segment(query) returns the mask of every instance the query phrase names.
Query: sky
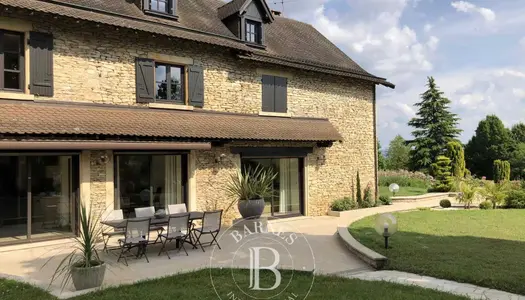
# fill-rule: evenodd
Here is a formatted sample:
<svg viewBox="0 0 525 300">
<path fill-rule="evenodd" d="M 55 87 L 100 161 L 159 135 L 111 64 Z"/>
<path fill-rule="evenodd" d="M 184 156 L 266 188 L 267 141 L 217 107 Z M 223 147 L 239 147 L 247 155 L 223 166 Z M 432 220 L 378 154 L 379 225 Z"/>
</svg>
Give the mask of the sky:
<svg viewBox="0 0 525 300">
<path fill-rule="evenodd" d="M 461 119 L 459 126 L 463 131 L 460 139 L 465 143 L 472 137 L 479 121 L 489 114 L 495 114 L 502 119 L 506 126 L 525 121 L 525 16 L 525 0 L 478 0 L 462 1 L 440 0 L 283 0 L 285 16 L 311 24 L 338 46 L 370 73 L 387 79 L 397 85 L 394 90 L 380 86 L 377 93 L 378 125 L 378 137 L 384 147 L 398 134 L 409 140 L 412 129 L 407 124 L 417 111 L 413 105 L 420 100 L 420 94 L 424 92 L 427 76 L 433 76 L 441 89 L 451 101 L 451 111 L 459 115 Z M 266 0 L 273 9 L 283 11 L 281 0 Z"/>
</svg>

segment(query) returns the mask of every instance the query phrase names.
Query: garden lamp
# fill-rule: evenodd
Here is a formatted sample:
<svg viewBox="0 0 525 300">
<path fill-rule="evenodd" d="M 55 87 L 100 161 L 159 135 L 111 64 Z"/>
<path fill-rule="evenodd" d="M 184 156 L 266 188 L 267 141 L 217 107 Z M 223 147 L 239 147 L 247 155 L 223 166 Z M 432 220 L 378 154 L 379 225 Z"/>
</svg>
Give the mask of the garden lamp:
<svg viewBox="0 0 525 300">
<path fill-rule="evenodd" d="M 387 214 L 382 214 L 377 217 L 375 226 L 376 232 L 384 237 L 385 243 L 385 249 L 388 249 L 388 241 L 389 237 L 390 237 L 397 232 L 398 226 L 397 220 L 396 220 L 395 216 L 389 213 L 385 213 Z"/>
<path fill-rule="evenodd" d="M 398 184 L 394 183 L 392 183 L 389 187 L 389 191 L 393 193 L 393 196 L 395 196 L 395 195 L 399 190 L 400 188 Z"/>
</svg>

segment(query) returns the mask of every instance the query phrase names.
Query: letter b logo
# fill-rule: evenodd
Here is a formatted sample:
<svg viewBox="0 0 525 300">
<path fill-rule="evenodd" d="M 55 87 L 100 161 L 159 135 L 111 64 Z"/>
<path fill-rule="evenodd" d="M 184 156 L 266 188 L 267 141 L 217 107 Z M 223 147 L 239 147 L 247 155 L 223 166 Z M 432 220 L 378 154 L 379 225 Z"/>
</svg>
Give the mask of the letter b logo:
<svg viewBox="0 0 525 300">
<path fill-rule="evenodd" d="M 280 255 L 275 249 L 267 247 L 253 247 L 249 248 L 250 256 L 250 284 L 249 288 L 253 290 L 265 291 L 274 290 L 281 284 L 281 274 L 276 268 L 280 261 Z M 264 288 L 260 287 L 260 269 L 264 270 L 268 270 L 274 273 L 275 277 L 275 283 L 272 287 L 268 288 Z M 266 250 L 270 251 L 273 255 L 274 261 L 270 266 L 260 266 L 260 260 L 261 250 Z"/>
</svg>

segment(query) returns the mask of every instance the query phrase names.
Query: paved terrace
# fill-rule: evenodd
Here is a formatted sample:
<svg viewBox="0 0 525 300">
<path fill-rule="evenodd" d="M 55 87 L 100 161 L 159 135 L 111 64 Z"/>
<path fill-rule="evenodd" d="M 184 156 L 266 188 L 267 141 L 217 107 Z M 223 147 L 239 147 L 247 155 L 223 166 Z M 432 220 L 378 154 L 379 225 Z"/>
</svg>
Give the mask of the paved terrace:
<svg viewBox="0 0 525 300">
<path fill-rule="evenodd" d="M 361 218 L 379 213 L 414 209 L 418 207 L 429 207 L 437 205 L 435 200 L 405 203 L 396 203 L 392 205 L 353 211 L 343 218 L 329 217 L 309 217 L 281 220 L 271 223 L 274 228 L 286 228 L 285 236 L 289 236 L 293 232 L 303 234 L 311 247 L 311 251 L 302 243 L 298 242 L 286 248 L 293 256 L 293 264 L 285 259 L 279 266 L 281 268 L 313 271 L 317 274 L 331 274 L 347 276 L 372 271 L 370 267 L 349 252 L 341 243 L 335 233 L 338 226 L 346 226 L 351 222 Z M 138 281 L 166 276 L 178 273 L 191 271 L 211 266 L 218 267 L 242 267 L 247 268 L 249 264 L 249 255 L 245 249 L 239 251 L 239 243 L 229 234 L 224 234 L 220 241 L 223 250 L 208 247 L 204 253 L 199 249 L 188 249 L 189 257 L 182 252 L 177 255 L 173 254 L 170 261 L 165 255 L 158 257 L 159 245 L 154 245 L 149 248 L 150 264 L 145 259 L 137 260 L 129 260 L 129 266 L 116 263 L 116 256 L 112 254 L 104 254 L 103 258 L 108 264 L 108 268 L 105 278 L 105 286 L 128 284 Z M 20 277 L 24 280 L 44 287 L 48 286 L 52 275 L 59 262 L 71 248 L 71 244 L 66 240 L 64 241 L 27 245 L 9 246 L 0 248 L 0 274 Z M 60 294 L 60 282 L 51 285 L 50 289 L 55 295 Z M 276 245 L 275 249 L 283 249 L 275 242 L 268 239 L 263 242 L 264 246 Z M 62 298 L 71 295 L 72 287 L 67 287 L 62 293 Z M 282 250 L 281 257 L 290 255 Z M 262 265 L 272 264 L 263 262 L 267 259 L 262 257 Z M 54 257 L 44 268 L 43 266 L 52 257 Z"/>
</svg>

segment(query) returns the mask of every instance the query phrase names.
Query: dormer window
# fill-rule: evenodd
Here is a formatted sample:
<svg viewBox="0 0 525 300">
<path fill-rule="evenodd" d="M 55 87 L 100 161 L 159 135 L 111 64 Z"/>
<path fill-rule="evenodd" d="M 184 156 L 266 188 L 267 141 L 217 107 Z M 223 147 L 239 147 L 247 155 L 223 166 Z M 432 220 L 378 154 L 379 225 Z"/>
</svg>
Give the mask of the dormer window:
<svg viewBox="0 0 525 300">
<path fill-rule="evenodd" d="M 177 0 L 144 0 L 144 11 L 149 14 L 153 14 L 153 15 L 170 17 L 177 18 L 176 12 L 177 10 Z"/>
<path fill-rule="evenodd" d="M 261 22 L 254 21 L 250 20 L 246 20 L 246 42 L 252 43 L 261 44 L 262 26 Z"/>
</svg>

